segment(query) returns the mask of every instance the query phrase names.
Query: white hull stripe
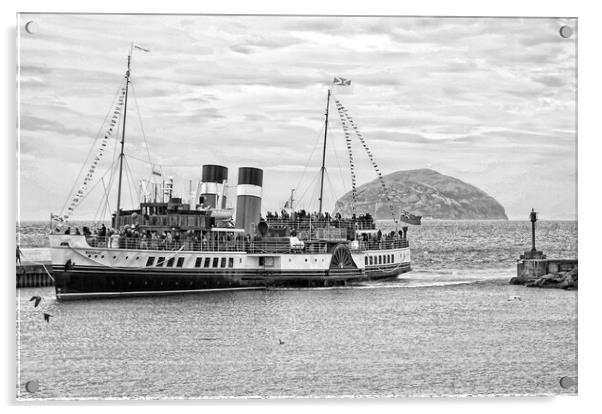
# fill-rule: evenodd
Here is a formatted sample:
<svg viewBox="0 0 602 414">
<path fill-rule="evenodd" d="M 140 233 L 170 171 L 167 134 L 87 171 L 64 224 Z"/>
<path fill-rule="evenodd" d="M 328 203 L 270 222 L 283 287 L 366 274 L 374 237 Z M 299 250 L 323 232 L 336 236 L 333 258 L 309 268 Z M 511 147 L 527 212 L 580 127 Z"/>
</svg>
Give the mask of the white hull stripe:
<svg viewBox="0 0 602 414">
<path fill-rule="evenodd" d="M 256 185 L 248 184 L 239 184 L 237 187 L 237 196 L 253 196 L 255 197 L 262 198 L 262 187 Z"/>
<path fill-rule="evenodd" d="M 71 293 L 57 293 L 57 298 L 71 298 L 97 296 L 117 296 L 160 295 L 172 294 L 189 293 L 195 293 L 223 291 L 252 290 L 264 290 L 266 287 L 240 287 L 236 288 L 223 288 L 203 289 L 181 290 L 148 291 L 138 291 L 116 292 L 93 292 Z"/>
</svg>

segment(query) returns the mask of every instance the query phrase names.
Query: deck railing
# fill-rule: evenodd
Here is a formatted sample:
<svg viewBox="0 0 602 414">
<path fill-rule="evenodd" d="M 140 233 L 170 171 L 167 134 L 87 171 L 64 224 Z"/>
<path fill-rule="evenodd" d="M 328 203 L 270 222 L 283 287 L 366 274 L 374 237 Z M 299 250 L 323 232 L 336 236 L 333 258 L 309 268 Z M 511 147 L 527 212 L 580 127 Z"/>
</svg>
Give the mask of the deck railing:
<svg viewBox="0 0 602 414">
<path fill-rule="evenodd" d="M 308 229 L 333 228 L 347 228 L 361 230 L 366 230 L 375 229 L 375 223 L 372 221 L 365 221 L 357 219 L 355 221 L 351 219 L 317 218 L 319 219 L 304 217 L 306 218 L 267 218 L 266 221 L 270 227 L 275 227 L 280 226 L 298 230 Z"/>
<path fill-rule="evenodd" d="M 359 241 L 360 250 L 384 250 L 400 248 L 406 248 L 410 246 L 408 240 L 401 240 L 403 239 L 395 240 L 384 240 L 379 241 Z"/>
<path fill-rule="evenodd" d="M 256 241 L 238 240 L 230 241 L 226 240 L 222 241 L 215 240 L 211 241 L 152 239 L 129 237 L 124 237 L 114 238 L 98 236 L 89 236 L 85 238 L 90 247 L 130 249 L 141 250 L 160 250 L 175 251 L 179 250 L 190 251 L 202 251 L 245 252 L 253 254 L 264 253 L 325 253 L 327 248 L 327 243 L 317 241 L 307 242 L 302 246 L 291 245 L 288 240 L 282 241 Z"/>
<path fill-rule="evenodd" d="M 195 251 L 265 253 L 326 253 L 327 243 L 322 241 L 305 241 L 303 247 L 291 245 L 288 240 L 268 241 L 228 240 L 215 240 L 209 241 L 154 239 L 131 237 L 123 237 L 115 238 L 96 236 L 89 236 L 85 239 L 91 247 L 104 247 L 138 250 L 174 250 Z M 355 245 L 361 250 L 385 250 L 409 247 L 409 242 L 405 240 L 389 240 L 383 239 L 379 241 L 361 241 L 349 244 L 353 251 Z"/>
</svg>

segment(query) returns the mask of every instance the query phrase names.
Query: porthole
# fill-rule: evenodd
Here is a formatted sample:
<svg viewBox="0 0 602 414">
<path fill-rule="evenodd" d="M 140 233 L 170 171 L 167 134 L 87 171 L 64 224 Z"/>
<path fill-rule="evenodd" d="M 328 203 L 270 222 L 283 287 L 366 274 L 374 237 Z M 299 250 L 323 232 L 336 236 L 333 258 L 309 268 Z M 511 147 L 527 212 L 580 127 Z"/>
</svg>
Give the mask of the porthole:
<svg viewBox="0 0 602 414">
<path fill-rule="evenodd" d="M 138 256 L 137 255 L 136 260 L 139 260 L 141 258 Z"/>
<path fill-rule="evenodd" d="M 91 255 L 86 256 L 89 258 L 91 258 Z"/>
<path fill-rule="evenodd" d="M 98 258 L 98 255 L 94 255 L 94 258 Z"/>
<path fill-rule="evenodd" d="M 125 259 L 126 261 L 128 258 L 128 256 L 126 256 Z"/>
<path fill-rule="evenodd" d="M 105 256 L 103 255 L 100 257 L 104 259 Z"/>
<path fill-rule="evenodd" d="M 113 256 L 114 261 L 116 258 L 116 256 Z"/>
</svg>

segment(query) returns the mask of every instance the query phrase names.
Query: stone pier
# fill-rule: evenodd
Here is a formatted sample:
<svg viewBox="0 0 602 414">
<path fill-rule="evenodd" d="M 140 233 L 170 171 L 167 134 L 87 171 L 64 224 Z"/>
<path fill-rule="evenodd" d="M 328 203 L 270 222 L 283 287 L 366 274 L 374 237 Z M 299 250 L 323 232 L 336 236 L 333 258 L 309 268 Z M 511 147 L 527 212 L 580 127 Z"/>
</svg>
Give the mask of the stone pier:
<svg viewBox="0 0 602 414">
<path fill-rule="evenodd" d="M 521 255 L 517 263 L 517 276 L 510 280 L 510 284 L 524 285 L 530 287 L 549 287 L 567 289 L 577 289 L 578 285 L 578 259 L 549 259 L 544 255 L 542 251 L 537 250 L 535 246 L 535 223 L 538 217 L 536 212 L 533 209 L 529 216 L 532 223 L 532 248 Z"/>
</svg>

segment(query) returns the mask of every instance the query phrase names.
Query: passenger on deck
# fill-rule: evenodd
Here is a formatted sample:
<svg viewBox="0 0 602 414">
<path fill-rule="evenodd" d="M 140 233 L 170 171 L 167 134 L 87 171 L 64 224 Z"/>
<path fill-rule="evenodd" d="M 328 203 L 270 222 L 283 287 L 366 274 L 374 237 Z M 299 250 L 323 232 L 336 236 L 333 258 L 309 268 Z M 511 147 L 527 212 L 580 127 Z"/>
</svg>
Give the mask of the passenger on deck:
<svg viewBox="0 0 602 414">
<path fill-rule="evenodd" d="M 69 227 L 65 230 L 64 234 L 66 235 L 69 235 L 71 232 L 71 227 Z"/>
<path fill-rule="evenodd" d="M 20 264 L 21 264 L 21 260 L 22 252 L 20 249 L 19 245 L 17 245 L 16 248 L 16 262 Z"/>
</svg>

